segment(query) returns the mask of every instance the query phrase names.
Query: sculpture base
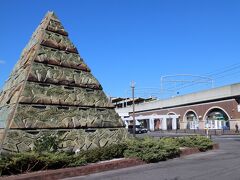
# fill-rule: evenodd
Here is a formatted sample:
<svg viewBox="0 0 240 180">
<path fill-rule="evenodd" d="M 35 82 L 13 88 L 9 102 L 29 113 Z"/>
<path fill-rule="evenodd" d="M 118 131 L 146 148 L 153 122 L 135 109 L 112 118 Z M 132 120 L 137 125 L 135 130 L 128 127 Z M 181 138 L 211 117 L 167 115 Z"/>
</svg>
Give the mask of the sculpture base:
<svg viewBox="0 0 240 180">
<path fill-rule="evenodd" d="M 58 149 L 62 151 L 67 151 L 86 150 L 95 148 L 99 147 L 103 147 L 111 144 L 115 144 L 119 143 L 123 141 L 127 138 L 128 134 L 126 128 L 99 128 L 95 129 L 64 129 L 58 130 L 60 129 L 56 129 L 26 130 L 14 130 L 12 129 L 8 130 L 6 138 L 3 144 L 3 152 L 15 153 L 20 152 L 24 152 L 33 150 L 35 141 L 44 136 L 52 136 L 56 137 L 56 142 L 58 142 Z"/>
</svg>

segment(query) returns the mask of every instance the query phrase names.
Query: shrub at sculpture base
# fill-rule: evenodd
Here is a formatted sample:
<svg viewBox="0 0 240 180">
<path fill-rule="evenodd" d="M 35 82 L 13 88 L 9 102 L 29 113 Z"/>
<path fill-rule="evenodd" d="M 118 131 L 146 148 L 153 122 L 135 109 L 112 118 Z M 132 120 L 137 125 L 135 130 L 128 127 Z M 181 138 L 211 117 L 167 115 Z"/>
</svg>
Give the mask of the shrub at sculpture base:
<svg viewBox="0 0 240 180">
<path fill-rule="evenodd" d="M 141 139 L 135 140 L 131 140 L 127 142 L 128 146 L 128 149 L 124 152 L 124 156 L 127 157 L 131 157 L 138 158 L 146 162 L 150 163 L 165 160 L 176 157 L 180 155 L 180 150 L 178 144 L 175 140 L 171 139 L 162 139 L 146 138 L 142 140 Z"/>
<path fill-rule="evenodd" d="M 175 139 L 181 148 L 182 147 L 195 147 L 199 149 L 201 151 L 206 151 L 213 148 L 213 144 L 212 140 L 203 136 L 191 136 L 187 137 L 183 137 L 177 138 Z"/>
<path fill-rule="evenodd" d="M 45 170 L 50 169 L 57 169 L 67 167 L 75 167 L 85 165 L 88 163 L 92 163 L 100 161 L 113 159 L 116 158 L 123 158 L 123 153 L 127 146 L 124 142 L 119 144 L 113 144 L 105 147 L 88 150 L 84 151 L 80 151 L 78 154 L 62 152 L 39 152 L 34 151 L 22 153 L 18 153 L 5 155 L 0 158 L 0 170 L 2 175 L 6 175 L 19 174 L 35 171 Z"/>
<path fill-rule="evenodd" d="M 148 137 L 144 139 L 129 139 L 124 142 L 115 144 L 111 144 L 103 147 L 85 150 L 81 150 L 77 153 L 71 152 L 63 152 L 59 148 L 55 153 L 54 145 L 57 142 L 54 142 L 55 138 L 50 137 L 50 138 L 43 136 L 39 141 L 35 143 L 35 151 L 33 151 L 22 153 L 7 154 L 3 156 L 0 156 L 0 169 L 1 175 L 8 175 L 25 173 L 35 171 L 51 169 L 56 169 L 68 167 L 74 167 L 81 166 L 85 165 L 89 163 L 94 163 L 100 161 L 108 160 L 116 158 L 135 158 L 140 159 L 148 163 L 163 161 L 172 158 L 180 156 L 180 147 L 197 147 L 200 151 L 205 151 L 213 147 L 213 142 L 209 139 L 205 137 L 197 136 L 190 137 L 172 138 L 168 138 L 156 139 Z M 43 140 L 47 140 L 45 145 Z M 45 149 L 42 149 L 47 146 L 50 146 Z"/>
</svg>

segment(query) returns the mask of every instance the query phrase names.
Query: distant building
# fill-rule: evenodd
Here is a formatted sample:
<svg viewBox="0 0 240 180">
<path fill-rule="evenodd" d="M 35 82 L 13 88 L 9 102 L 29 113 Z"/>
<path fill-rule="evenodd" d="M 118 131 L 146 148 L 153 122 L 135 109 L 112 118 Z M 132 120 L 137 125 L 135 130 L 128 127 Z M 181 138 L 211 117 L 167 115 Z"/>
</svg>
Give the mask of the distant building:
<svg viewBox="0 0 240 180">
<path fill-rule="evenodd" d="M 240 83 L 230 85 L 212 89 L 189 94 L 175 97 L 164 100 L 159 100 L 155 99 L 149 100 L 140 98 L 136 98 L 135 103 L 135 114 L 136 124 L 142 124 L 146 128 L 152 131 L 159 130 L 191 129 L 234 129 L 236 123 L 240 124 Z M 116 98 L 111 100 L 115 104 L 117 113 L 121 116 L 125 123 L 127 125 L 132 123 L 132 99 L 126 98 Z"/>
<path fill-rule="evenodd" d="M 132 107 L 133 101 L 133 99 L 131 98 L 112 97 L 111 100 L 112 104 L 116 107 L 116 111 L 117 111 L 119 115 L 125 123 L 127 128 L 127 125 L 129 125 L 133 123 L 131 119 L 130 115 L 128 111 L 119 112 L 118 109 L 125 109 L 125 108 L 127 109 L 128 107 Z M 136 105 L 153 101 L 158 100 L 155 98 L 151 98 L 153 97 L 147 98 L 142 98 L 138 97 L 137 99 L 136 97 L 134 101 Z M 136 123 L 136 124 L 140 124 L 138 120 Z"/>
<path fill-rule="evenodd" d="M 112 96 L 111 101 L 115 106 L 117 108 L 123 108 L 131 106 L 133 103 L 133 99 L 131 98 L 123 98 L 119 97 L 115 98 L 117 97 L 113 97 Z M 147 98 L 143 98 L 137 97 L 139 98 L 135 98 L 135 104 L 139 104 L 152 101 L 157 100 L 156 98 L 151 98 L 153 97 Z"/>
</svg>

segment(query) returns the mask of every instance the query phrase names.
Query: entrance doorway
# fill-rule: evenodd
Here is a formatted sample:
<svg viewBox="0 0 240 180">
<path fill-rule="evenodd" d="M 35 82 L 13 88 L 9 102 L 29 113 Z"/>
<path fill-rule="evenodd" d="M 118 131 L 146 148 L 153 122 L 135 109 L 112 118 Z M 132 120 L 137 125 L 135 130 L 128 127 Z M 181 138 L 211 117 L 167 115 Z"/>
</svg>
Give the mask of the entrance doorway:
<svg viewBox="0 0 240 180">
<path fill-rule="evenodd" d="M 207 113 L 205 123 L 205 128 L 214 129 L 229 129 L 230 126 L 229 121 L 228 115 L 221 109 L 217 108 L 215 108 L 211 110 Z"/>
<path fill-rule="evenodd" d="M 177 126 L 177 129 L 180 129 L 180 121 L 178 117 L 176 120 L 177 125 L 176 123 Z"/>
<path fill-rule="evenodd" d="M 159 119 L 155 119 L 154 122 L 154 130 L 157 131 L 161 129 L 161 120 Z"/>
<path fill-rule="evenodd" d="M 196 113 L 192 112 L 194 111 L 190 111 L 185 115 L 185 119 L 187 122 L 187 129 L 198 129 L 199 127 L 199 119 L 197 117 Z"/>
<path fill-rule="evenodd" d="M 167 130 L 172 130 L 172 118 L 168 118 L 166 119 L 167 121 Z"/>
</svg>

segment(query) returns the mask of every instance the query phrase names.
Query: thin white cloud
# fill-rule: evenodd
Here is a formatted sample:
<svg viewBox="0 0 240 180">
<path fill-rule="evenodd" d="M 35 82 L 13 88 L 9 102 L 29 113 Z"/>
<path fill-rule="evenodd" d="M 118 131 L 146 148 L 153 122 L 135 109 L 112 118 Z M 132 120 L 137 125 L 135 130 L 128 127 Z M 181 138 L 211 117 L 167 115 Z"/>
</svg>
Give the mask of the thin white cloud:
<svg viewBox="0 0 240 180">
<path fill-rule="evenodd" d="M 1 60 L 0 59 L 0 64 L 5 64 L 5 61 Z"/>
</svg>

